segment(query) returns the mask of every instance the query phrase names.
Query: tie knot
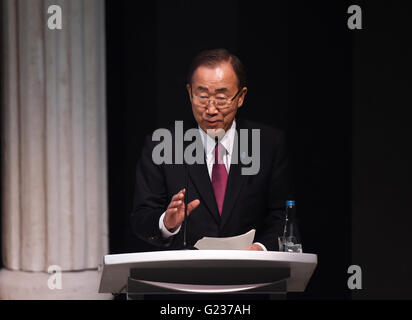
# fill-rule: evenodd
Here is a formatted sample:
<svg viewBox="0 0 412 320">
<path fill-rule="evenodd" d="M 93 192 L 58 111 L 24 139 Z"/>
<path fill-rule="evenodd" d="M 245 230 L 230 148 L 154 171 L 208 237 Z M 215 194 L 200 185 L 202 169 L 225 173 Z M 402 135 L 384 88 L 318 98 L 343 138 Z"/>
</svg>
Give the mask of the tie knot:
<svg viewBox="0 0 412 320">
<path fill-rule="evenodd" d="M 226 151 L 224 147 L 221 143 L 217 143 L 215 146 L 215 164 L 223 164 L 223 157 Z"/>
</svg>

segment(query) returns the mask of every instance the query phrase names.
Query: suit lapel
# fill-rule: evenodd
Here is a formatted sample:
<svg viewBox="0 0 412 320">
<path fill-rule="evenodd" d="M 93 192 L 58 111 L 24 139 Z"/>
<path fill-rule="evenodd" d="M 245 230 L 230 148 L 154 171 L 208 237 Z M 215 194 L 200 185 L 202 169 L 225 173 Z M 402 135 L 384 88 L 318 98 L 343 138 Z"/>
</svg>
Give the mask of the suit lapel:
<svg viewBox="0 0 412 320">
<path fill-rule="evenodd" d="M 241 174 L 241 169 L 243 166 L 238 160 L 238 163 L 234 163 L 233 159 L 232 159 L 225 195 L 224 205 L 223 206 L 221 228 L 226 223 L 233 212 L 233 208 L 238 198 L 242 188 L 248 176 Z"/>
<path fill-rule="evenodd" d="M 221 217 L 218 211 L 218 209 L 212 186 L 207 167 L 205 154 L 203 149 L 203 164 L 194 163 L 196 164 L 187 165 L 190 179 L 194 185 L 198 192 L 201 198 L 200 200 L 205 206 L 209 211 L 219 226 L 221 222 Z M 192 143 L 191 141 L 184 141 L 184 151 L 188 145 Z M 196 139 L 200 139 L 197 141 L 201 141 L 201 137 L 199 132 L 196 136 Z M 194 123 L 189 127 L 185 128 L 185 132 L 189 128 L 194 128 Z"/>
<path fill-rule="evenodd" d="M 233 212 L 233 208 L 238 198 L 242 188 L 248 176 L 240 174 L 243 166 L 244 166 L 240 160 L 239 149 L 238 145 L 239 137 L 239 129 L 243 128 L 243 121 L 236 119 L 237 125 L 236 129 L 237 133 L 235 136 L 233 146 L 232 159 L 228 179 L 225 195 L 224 205 L 223 206 L 221 228 L 226 223 Z M 250 138 L 249 141 L 250 144 Z"/>
<path fill-rule="evenodd" d="M 248 177 L 247 175 L 242 175 L 241 170 L 244 166 L 240 160 L 240 156 L 238 151 L 238 133 L 235 137 L 234 146 L 226 190 L 222 214 L 220 217 L 218 209 L 207 167 L 205 155 L 203 151 L 203 164 L 196 164 L 188 165 L 190 178 L 202 199 L 198 199 L 203 202 L 213 217 L 222 228 L 231 215 L 235 204 L 239 196 L 243 186 Z M 236 130 L 239 134 L 239 129 L 243 128 L 243 121 L 237 120 L 237 126 Z M 192 142 L 184 141 L 184 150 Z M 195 139 L 201 139 L 200 134 Z M 250 148 L 251 139 L 249 139 L 249 150 Z"/>
<path fill-rule="evenodd" d="M 191 180 L 195 186 L 198 192 L 202 199 L 199 199 L 202 203 L 202 200 L 205 205 L 208 209 L 213 217 L 216 221 L 216 223 L 220 225 L 221 221 L 220 215 L 218 211 L 217 205 L 209 175 L 206 163 L 202 164 L 197 164 L 189 165 L 189 172 Z"/>
</svg>

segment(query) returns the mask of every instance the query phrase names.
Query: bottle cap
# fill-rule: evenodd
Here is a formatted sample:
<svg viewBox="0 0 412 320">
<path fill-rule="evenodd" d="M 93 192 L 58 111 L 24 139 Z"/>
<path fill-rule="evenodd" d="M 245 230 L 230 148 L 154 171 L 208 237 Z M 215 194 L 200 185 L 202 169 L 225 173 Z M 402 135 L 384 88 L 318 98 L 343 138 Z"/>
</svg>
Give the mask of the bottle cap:
<svg viewBox="0 0 412 320">
<path fill-rule="evenodd" d="M 286 205 L 287 207 L 291 206 L 295 206 L 295 201 L 293 200 L 288 200 L 286 201 Z"/>
</svg>

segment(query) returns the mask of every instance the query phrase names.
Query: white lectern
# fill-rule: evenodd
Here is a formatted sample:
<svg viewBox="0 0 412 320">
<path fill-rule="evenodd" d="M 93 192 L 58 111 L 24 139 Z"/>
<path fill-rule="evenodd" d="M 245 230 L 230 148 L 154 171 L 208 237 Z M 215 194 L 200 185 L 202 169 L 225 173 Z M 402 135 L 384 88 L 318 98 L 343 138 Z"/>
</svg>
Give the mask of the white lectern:
<svg viewBox="0 0 412 320">
<path fill-rule="evenodd" d="M 268 251 L 228 250 L 182 250 L 178 251 L 163 251 L 108 255 L 104 256 L 104 262 L 99 289 L 99 293 L 127 293 L 129 300 L 152 294 L 205 294 L 252 293 L 269 294 L 273 297 L 285 298 L 287 292 L 303 292 L 307 285 L 317 265 L 317 255 L 313 254 Z"/>
</svg>

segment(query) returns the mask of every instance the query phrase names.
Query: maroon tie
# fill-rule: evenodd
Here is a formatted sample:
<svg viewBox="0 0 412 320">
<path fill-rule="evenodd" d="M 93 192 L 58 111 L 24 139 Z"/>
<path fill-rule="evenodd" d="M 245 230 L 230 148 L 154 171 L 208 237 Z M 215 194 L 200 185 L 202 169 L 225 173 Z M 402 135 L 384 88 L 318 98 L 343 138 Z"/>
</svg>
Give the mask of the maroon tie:
<svg viewBox="0 0 412 320">
<path fill-rule="evenodd" d="M 223 162 L 223 158 L 224 148 L 219 142 L 215 147 L 215 163 L 213 164 L 212 175 L 212 184 L 218 208 L 220 215 L 222 214 L 224 200 L 228 175 L 225 165 Z"/>
</svg>

